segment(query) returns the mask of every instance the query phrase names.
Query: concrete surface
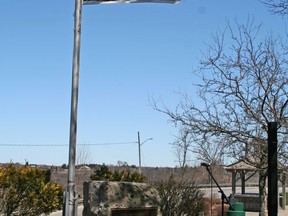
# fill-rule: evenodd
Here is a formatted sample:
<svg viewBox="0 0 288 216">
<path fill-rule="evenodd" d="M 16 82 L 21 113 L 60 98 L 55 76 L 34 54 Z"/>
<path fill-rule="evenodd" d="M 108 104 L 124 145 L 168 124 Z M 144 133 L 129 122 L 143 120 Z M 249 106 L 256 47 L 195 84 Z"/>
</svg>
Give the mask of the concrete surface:
<svg viewBox="0 0 288 216">
<path fill-rule="evenodd" d="M 62 209 L 61 211 L 57 211 L 50 214 L 48 215 L 51 216 L 62 216 Z M 78 215 L 76 216 L 82 216 L 83 206 L 81 205 L 79 206 L 78 207 Z"/>
<path fill-rule="evenodd" d="M 286 206 L 286 210 L 282 210 L 280 207 L 278 210 L 278 216 L 284 216 L 288 215 L 288 206 Z M 260 214 L 257 212 L 247 212 L 246 211 L 245 216 L 257 216 Z M 49 215 L 50 216 L 62 216 L 62 211 L 56 211 L 58 212 L 54 212 Z M 82 216 L 83 206 L 79 206 L 78 209 L 78 216 Z M 268 216 L 268 213 L 267 214 Z"/>
<path fill-rule="evenodd" d="M 286 210 L 284 210 L 279 207 L 278 208 L 278 216 L 284 216 L 288 215 L 288 206 L 286 206 Z M 259 192 L 258 191 L 258 188 L 256 187 L 246 187 L 246 192 L 255 193 Z M 218 193 L 218 189 L 215 187 L 213 187 L 212 190 L 213 197 L 215 197 L 215 196 L 220 198 L 220 193 Z M 222 189 L 226 195 L 227 196 L 229 196 L 231 192 L 231 187 L 224 187 Z M 245 216 L 258 216 L 259 214 L 259 212 L 246 212 Z M 58 211 L 50 214 L 49 216 L 62 216 L 62 211 Z M 210 196 L 211 192 L 211 188 L 204 188 L 202 189 L 206 192 L 206 196 Z M 78 216 L 82 216 L 83 206 L 81 205 L 79 206 L 78 207 Z M 240 192 L 240 188 L 236 188 L 236 192 Z M 286 190 L 287 192 L 288 190 L 288 189 Z M 268 216 L 268 213 L 267 214 Z"/>
<path fill-rule="evenodd" d="M 278 211 L 278 216 L 286 216 L 288 213 L 288 207 L 287 209 L 288 206 L 286 206 L 286 210 L 282 210 L 279 206 Z M 258 216 L 259 214 L 259 212 L 246 212 L 245 216 Z M 267 214 L 268 216 L 268 211 Z"/>
</svg>

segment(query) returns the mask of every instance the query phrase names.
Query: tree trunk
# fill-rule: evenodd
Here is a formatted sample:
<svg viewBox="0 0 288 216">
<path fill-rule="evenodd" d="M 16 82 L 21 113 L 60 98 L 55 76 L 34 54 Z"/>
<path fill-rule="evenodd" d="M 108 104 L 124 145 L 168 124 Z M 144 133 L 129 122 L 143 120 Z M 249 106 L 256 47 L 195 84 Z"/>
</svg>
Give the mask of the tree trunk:
<svg viewBox="0 0 288 216">
<path fill-rule="evenodd" d="M 266 216 L 267 205 L 266 198 L 267 197 L 266 190 L 266 171 L 260 170 L 259 173 L 259 205 L 259 216 Z"/>
</svg>

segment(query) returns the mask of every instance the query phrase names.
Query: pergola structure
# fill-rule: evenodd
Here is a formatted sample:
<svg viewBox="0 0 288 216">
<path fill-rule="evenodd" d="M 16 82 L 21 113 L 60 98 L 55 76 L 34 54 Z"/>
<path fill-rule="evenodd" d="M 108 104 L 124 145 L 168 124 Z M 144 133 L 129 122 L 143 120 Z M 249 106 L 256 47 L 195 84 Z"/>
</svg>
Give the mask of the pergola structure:
<svg viewBox="0 0 288 216">
<path fill-rule="evenodd" d="M 243 197 L 251 198 L 252 197 L 252 193 L 246 193 L 246 184 L 247 180 L 251 178 L 253 176 L 258 173 L 258 169 L 255 167 L 251 165 L 244 160 L 239 160 L 239 161 L 225 167 L 226 171 L 231 172 L 232 174 L 232 196 L 236 198 L 237 198 L 237 195 Z M 278 167 L 278 179 L 281 183 L 282 187 L 282 199 L 280 205 L 283 209 L 285 209 L 286 203 L 286 172 L 282 169 Z M 236 193 L 236 189 L 237 183 L 240 179 L 241 193 Z M 254 193 L 253 195 L 255 196 L 259 195 Z"/>
</svg>

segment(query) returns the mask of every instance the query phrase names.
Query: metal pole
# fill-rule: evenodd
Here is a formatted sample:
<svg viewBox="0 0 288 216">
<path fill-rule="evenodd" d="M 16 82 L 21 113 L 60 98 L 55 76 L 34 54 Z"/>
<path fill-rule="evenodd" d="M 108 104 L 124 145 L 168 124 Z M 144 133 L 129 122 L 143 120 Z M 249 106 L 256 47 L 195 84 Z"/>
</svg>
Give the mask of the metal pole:
<svg viewBox="0 0 288 216">
<path fill-rule="evenodd" d="M 70 128 L 69 151 L 68 177 L 67 188 L 67 196 L 70 196 L 65 200 L 69 202 L 65 206 L 65 216 L 71 216 L 75 215 L 76 209 L 77 197 L 75 197 L 75 169 L 76 147 L 77 123 L 77 115 L 78 99 L 79 77 L 80 53 L 80 46 L 81 24 L 82 0 L 75 0 L 74 24 L 74 46 L 73 53 L 72 76 L 72 82 L 71 105 Z"/>
<path fill-rule="evenodd" d="M 138 150 L 139 164 L 139 173 L 141 176 L 141 148 L 140 137 L 140 133 L 138 130 Z"/>
<path fill-rule="evenodd" d="M 271 216 L 277 216 L 278 212 L 278 182 L 277 177 L 278 179 L 277 170 L 277 123 L 275 122 L 269 122 L 268 125 L 268 215 Z"/>
<path fill-rule="evenodd" d="M 232 210 L 233 208 L 229 200 L 220 186 L 212 174 L 212 171 L 210 165 L 209 165 L 205 163 L 201 163 L 201 166 L 205 166 L 206 169 L 212 179 L 218 188 L 220 190 L 217 192 L 221 193 L 221 197 L 223 205 L 226 202 L 224 202 L 225 200 L 228 205 L 229 203 L 229 206 Z M 222 215 L 223 216 L 223 212 L 224 212 L 223 210 Z M 222 209 L 224 209 L 223 207 Z M 211 187 L 212 189 L 212 186 Z"/>
<path fill-rule="evenodd" d="M 77 196 L 74 195 L 75 189 L 75 172 L 76 150 L 76 146 L 77 124 L 77 115 L 78 99 L 79 77 L 80 55 L 80 49 L 81 27 L 81 22 L 82 6 L 83 0 L 75 0 L 74 25 L 74 45 L 73 54 L 72 77 L 72 84 L 71 105 L 70 128 L 69 151 L 68 177 L 67 187 L 67 191 L 66 196 L 68 196 L 66 200 L 65 207 L 65 216 L 72 216 L 77 213 L 75 203 L 77 203 Z M 139 171 L 141 175 L 141 163 L 140 136 L 138 131 L 139 162 Z M 168 0 L 167 3 L 176 3 L 177 1 L 172 0 Z M 106 1 L 96 1 L 94 3 L 100 3 Z M 161 1 L 161 3 L 166 3 L 166 1 Z M 145 2 L 147 1 L 139 1 L 134 2 Z M 154 0 L 148 1 L 147 2 L 154 2 Z"/>
</svg>

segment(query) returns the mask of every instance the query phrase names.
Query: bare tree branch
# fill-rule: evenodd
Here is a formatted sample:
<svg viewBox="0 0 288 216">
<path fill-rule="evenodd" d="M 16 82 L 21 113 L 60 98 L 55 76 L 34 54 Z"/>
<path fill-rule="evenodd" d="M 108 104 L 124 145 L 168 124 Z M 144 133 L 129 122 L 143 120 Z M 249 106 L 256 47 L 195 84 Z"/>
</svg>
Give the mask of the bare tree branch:
<svg viewBox="0 0 288 216">
<path fill-rule="evenodd" d="M 288 13 L 288 1 L 286 0 L 260 0 L 260 2 L 264 3 L 269 9 L 270 12 L 274 14 L 285 15 L 287 15 Z"/>
<path fill-rule="evenodd" d="M 209 46 L 200 63 L 199 69 L 194 74 L 201 78 L 201 82 L 196 85 L 201 103 L 195 103 L 195 98 L 191 99 L 187 94 L 182 94 L 182 99 L 174 111 L 154 103 L 154 109 L 168 115 L 170 121 L 188 129 L 194 144 L 193 152 L 198 154 L 198 156 L 209 160 L 213 160 L 224 151 L 235 159 L 245 158 L 247 162 L 259 169 L 261 182 L 261 189 L 265 190 L 265 175 L 267 175 L 267 161 L 268 156 L 267 141 L 268 123 L 274 121 L 279 123 L 278 134 L 278 141 L 279 161 L 287 162 L 288 114 L 288 76 L 286 55 L 287 50 L 281 50 L 282 46 L 276 47 L 281 43 L 270 35 L 263 39 L 259 38 L 258 33 L 261 25 L 254 25 L 252 20 L 243 25 L 237 23 L 233 26 L 229 24 L 226 30 L 217 34 L 213 38 L 213 43 Z M 265 202 L 261 204 L 261 214 L 265 216 Z M 266 194 L 262 190 L 260 194 Z"/>
</svg>

